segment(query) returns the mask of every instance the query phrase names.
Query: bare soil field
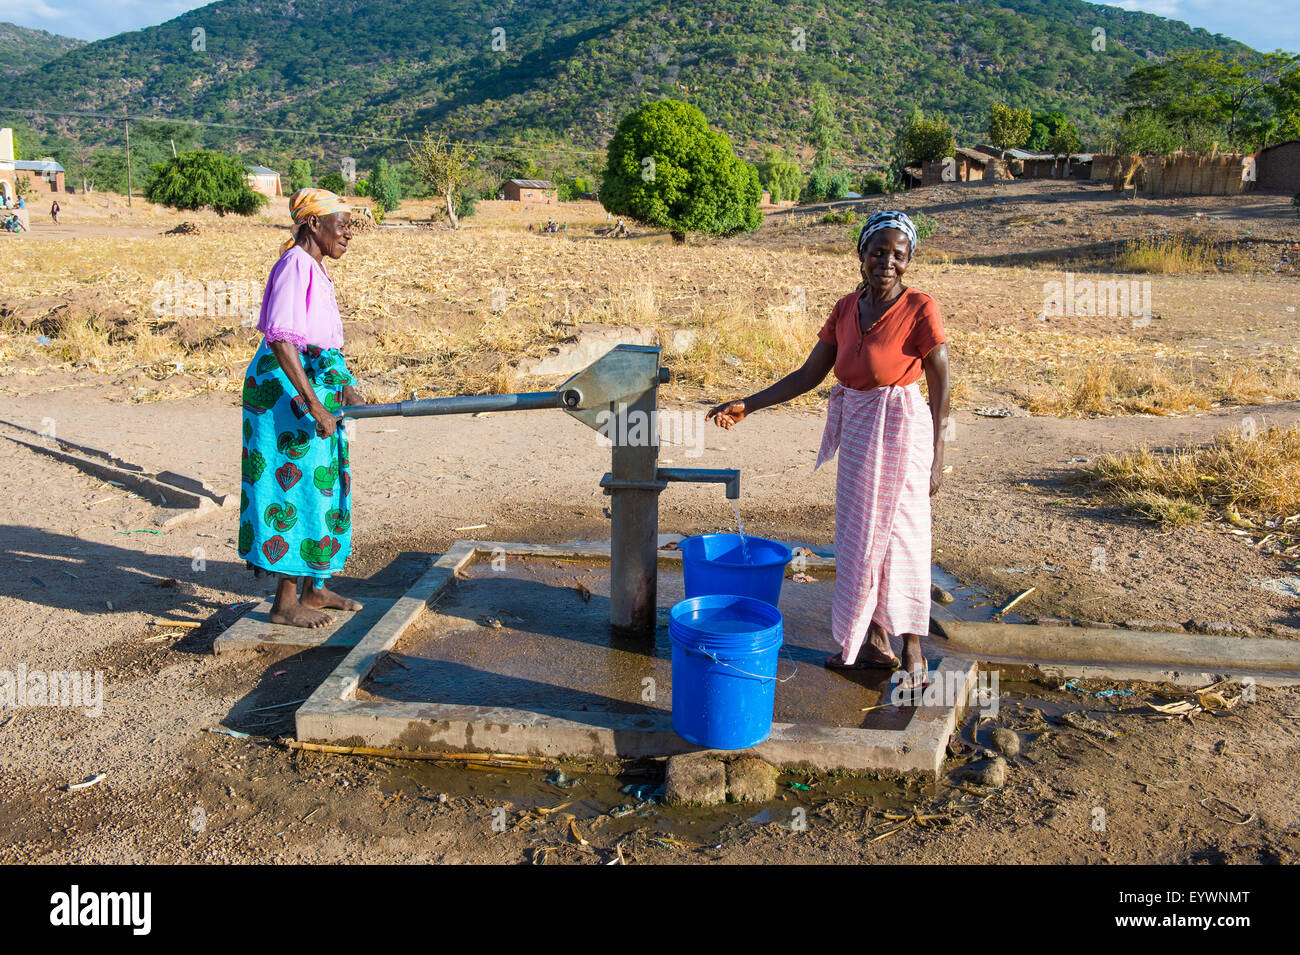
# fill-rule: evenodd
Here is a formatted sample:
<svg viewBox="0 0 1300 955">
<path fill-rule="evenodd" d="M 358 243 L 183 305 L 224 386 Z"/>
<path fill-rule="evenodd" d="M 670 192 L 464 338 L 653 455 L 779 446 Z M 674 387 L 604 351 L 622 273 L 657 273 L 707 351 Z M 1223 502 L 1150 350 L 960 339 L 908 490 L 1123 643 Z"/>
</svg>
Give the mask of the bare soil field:
<svg viewBox="0 0 1300 955">
<path fill-rule="evenodd" d="M 561 791 L 536 774 L 478 772 L 285 751 L 274 740 L 292 733 L 292 710 L 340 659 L 337 651 L 211 654 L 212 639 L 268 589 L 237 561 L 233 520 L 219 512 L 155 532 L 171 510 L 7 440 L 0 441 L 0 480 L 7 492 L 0 569 L 0 668 L 103 670 L 103 715 L 34 707 L 0 712 L 0 861 L 610 862 L 1295 862 L 1300 848 L 1300 803 L 1290 782 L 1300 750 L 1300 690 L 1259 688 L 1257 701 L 1168 722 L 1145 704 L 1184 695 L 1171 687 L 1007 685 L 998 721 L 967 724 L 942 782 L 786 776 L 772 805 L 610 816 L 622 784 L 651 778 L 569 766 L 580 787 Z M 856 204 L 864 212 L 888 202 L 936 220 L 907 281 L 938 299 L 948 327 L 956 388 L 952 470 L 935 500 L 935 562 L 999 602 L 1034 586 L 1018 612 L 1114 625 L 1131 621 L 1183 630 L 1233 624 L 1244 640 L 1300 637 L 1300 528 L 1285 514 L 1209 505 L 1197 520 L 1160 524 L 1079 477 L 1105 454 L 1204 446 L 1217 435 L 1300 427 L 1300 223 L 1285 196 L 1137 200 L 1090 183 L 945 186 Z M 552 212 L 485 202 L 466 228 L 370 228 L 333 264 L 352 367 L 375 399 L 544 388 L 552 382 L 517 378 L 518 365 L 615 327 L 686 333 L 661 402 L 694 411 L 761 386 L 801 361 L 832 304 L 858 282 L 847 223 L 821 223 L 825 210 L 773 214 L 755 235 L 679 246 L 646 231 L 628 241 L 599 238 L 605 215 L 592 204 L 563 204 L 566 235 L 530 235 L 527 224 Z M 0 240 L 0 434 L 22 427 L 107 451 L 146 470 L 175 469 L 238 490 L 238 385 L 258 339 L 250 316 L 219 304 L 232 289 L 260 291 L 288 219 L 278 204 L 258 221 L 163 210 L 98 195 L 67 200 L 63 226 L 36 222 L 32 236 Z M 339 588 L 361 599 L 396 595 L 453 540 L 470 536 L 549 542 L 609 536 L 599 481 L 609 453 L 567 416 L 532 413 L 360 423 L 354 450 L 356 551 Z M 678 466 L 740 467 L 747 532 L 832 547 L 834 467 L 813 472 L 825 392 L 724 432 L 709 428 L 698 446 L 664 446 L 660 456 Z M 1050 314 L 1051 283 L 1149 280 L 1152 314 Z M 1117 271 L 1124 253 L 1149 236 L 1190 230 L 1223 255 L 1173 273 Z M 662 496 L 661 531 L 684 533 L 728 528 L 735 520 L 717 488 L 673 487 Z M 957 779 L 997 724 L 1018 731 L 1025 745 L 1002 789 L 979 789 Z M 430 213 L 412 202 L 388 221 L 416 223 Z M 100 772 L 104 781 L 79 792 L 63 788 Z M 790 827 L 793 807 L 807 809 L 807 830 Z M 504 834 L 490 828 L 500 806 L 511 822 Z M 207 731 L 222 727 L 251 733 L 245 740 Z M 567 812 L 539 812 L 575 797 Z M 164 234 L 190 221 L 198 233 Z"/>
</svg>

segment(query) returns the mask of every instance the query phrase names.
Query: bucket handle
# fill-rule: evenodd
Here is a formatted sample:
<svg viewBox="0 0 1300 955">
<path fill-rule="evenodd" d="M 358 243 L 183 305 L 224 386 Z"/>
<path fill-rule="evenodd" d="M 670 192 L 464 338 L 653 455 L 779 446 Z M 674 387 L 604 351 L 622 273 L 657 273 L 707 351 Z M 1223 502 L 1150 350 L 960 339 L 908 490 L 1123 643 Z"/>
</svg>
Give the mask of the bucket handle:
<svg viewBox="0 0 1300 955">
<path fill-rule="evenodd" d="M 778 683 L 784 683 L 794 678 L 798 670 L 797 664 L 786 647 L 781 648 L 794 668 L 793 672 L 784 678 L 749 673 L 721 660 L 714 654 L 706 650 L 702 646 L 692 647 L 682 645 L 687 652 L 698 653 L 710 659 L 716 664 L 732 669 L 744 676 L 762 681 L 772 680 Z"/>
</svg>

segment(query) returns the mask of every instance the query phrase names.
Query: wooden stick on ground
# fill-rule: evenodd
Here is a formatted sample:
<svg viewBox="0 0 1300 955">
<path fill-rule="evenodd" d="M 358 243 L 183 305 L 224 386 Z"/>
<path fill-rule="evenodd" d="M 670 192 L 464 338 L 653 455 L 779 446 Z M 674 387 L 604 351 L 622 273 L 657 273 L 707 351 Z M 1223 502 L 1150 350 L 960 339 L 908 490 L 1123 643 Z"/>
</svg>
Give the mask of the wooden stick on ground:
<svg viewBox="0 0 1300 955">
<path fill-rule="evenodd" d="M 1011 600 L 996 612 L 1000 616 L 1008 612 L 1025 598 L 1035 592 L 1036 588 L 1030 587 Z"/>
<path fill-rule="evenodd" d="M 282 739 L 279 744 L 289 749 L 343 755 L 371 756 L 410 760 L 449 761 L 471 763 L 483 763 L 491 761 L 503 764 L 532 766 L 540 768 L 550 765 L 554 760 L 544 757 L 525 755 L 482 753 L 438 753 L 357 746 L 342 746 L 302 742 L 292 739 Z"/>
</svg>

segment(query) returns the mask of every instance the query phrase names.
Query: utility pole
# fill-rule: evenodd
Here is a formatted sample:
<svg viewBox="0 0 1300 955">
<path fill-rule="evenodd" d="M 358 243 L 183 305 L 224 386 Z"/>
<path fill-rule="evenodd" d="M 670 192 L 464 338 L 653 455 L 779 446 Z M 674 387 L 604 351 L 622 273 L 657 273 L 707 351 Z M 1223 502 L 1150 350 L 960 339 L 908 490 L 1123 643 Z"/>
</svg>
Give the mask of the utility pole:
<svg viewBox="0 0 1300 955">
<path fill-rule="evenodd" d="M 132 205 L 131 198 L 132 189 L 131 170 L 131 161 L 129 131 L 129 117 L 125 121 L 127 164 L 128 207 Z"/>
</svg>

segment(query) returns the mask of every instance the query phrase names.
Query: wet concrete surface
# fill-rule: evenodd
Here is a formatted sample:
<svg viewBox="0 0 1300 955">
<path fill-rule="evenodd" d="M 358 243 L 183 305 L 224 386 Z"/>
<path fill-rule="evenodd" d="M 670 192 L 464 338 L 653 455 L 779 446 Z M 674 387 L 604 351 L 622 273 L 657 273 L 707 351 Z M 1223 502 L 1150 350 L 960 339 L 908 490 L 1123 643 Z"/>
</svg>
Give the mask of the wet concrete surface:
<svg viewBox="0 0 1300 955">
<path fill-rule="evenodd" d="M 357 699 L 507 707 L 547 714 L 584 712 L 665 713 L 671 710 L 671 646 L 668 636 L 668 609 L 685 595 L 680 563 L 662 561 L 659 570 L 659 624 L 653 642 L 612 638 L 609 627 L 609 569 L 604 561 L 515 556 L 475 561 L 451 586 L 433 611 L 409 629 L 358 690 Z M 822 663 L 837 647 L 830 635 L 830 609 L 835 574 L 818 568 L 811 583 L 784 582 L 781 600 L 785 643 L 779 664 L 774 721 L 812 725 L 901 730 L 912 717 L 913 707 L 890 705 L 889 670 L 830 671 Z M 939 659 L 941 646 L 924 647 L 932 665 Z"/>
</svg>

